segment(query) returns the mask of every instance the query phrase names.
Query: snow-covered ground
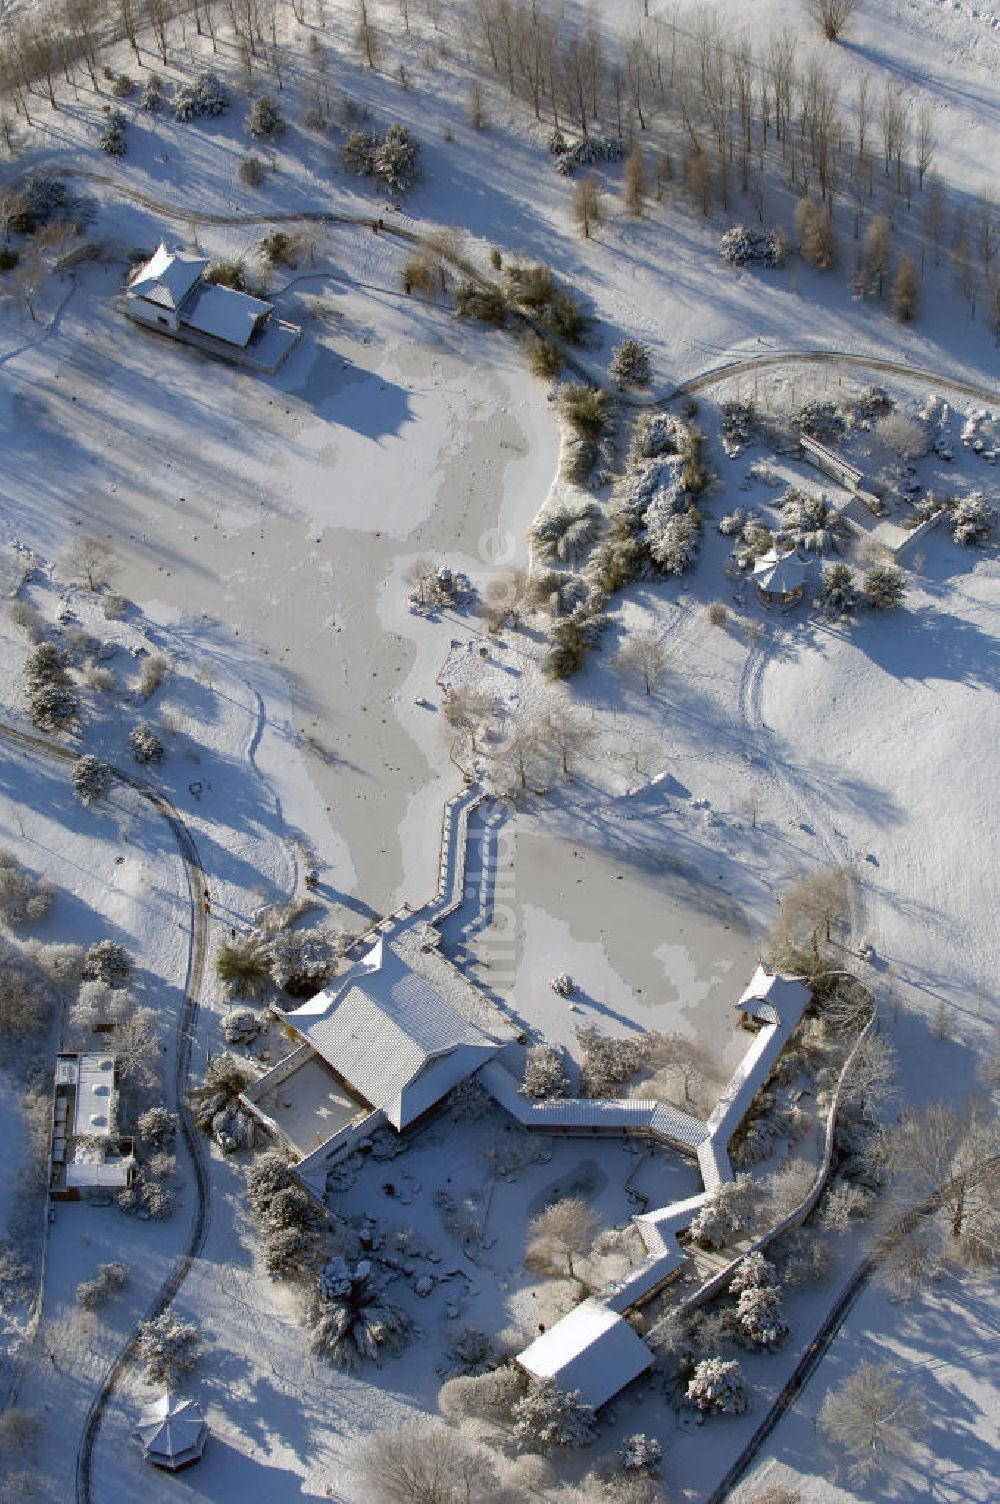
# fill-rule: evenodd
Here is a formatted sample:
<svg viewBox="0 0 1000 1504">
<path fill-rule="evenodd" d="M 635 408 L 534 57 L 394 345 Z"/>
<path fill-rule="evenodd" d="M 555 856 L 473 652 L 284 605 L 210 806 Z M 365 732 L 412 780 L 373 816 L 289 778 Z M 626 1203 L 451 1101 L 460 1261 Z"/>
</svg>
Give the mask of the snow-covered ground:
<svg viewBox="0 0 1000 1504">
<path fill-rule="evenodd" d="M 262 189 L 241 184 L 242 104 L 220 120 L 182 125 L 129 104 L 129 155 L 118 163 L 95 150 L 105 100 L 84 86 L 55 113 L 41 102 L 20 163 L 0 165 L 3 185 L 35 163 L 90 172 L 100 258 L 41 286 L 35 323 L 15 298 L 0 305 L 0 413 L 4 474 L 0 542 L 24 542 L 54 566 L 78 534 L 108 536 L 123 566 L 115 585 L 139 605 L 122 626 L 104 621 L 84 591 L 68 595 L 80 625 L 113 648 L 114 693 L 84 692 L 85 745 L 118 761 L 140 715 L 164 731 L 169 754 L 156 776 L 189 823 L 210 877 L 213 934 L 220 938 L 317 867 L 321 902 L 348 929 L 433 890 L 441 805 L 458 784 L 437 708 L 449 643 L 480 642 L 472 614 L 425 621 L 407 611 L 405 574 L 427 553 L 487 584 L 499 565 L 526 557 L 524 534 L 556 474 L 559 438 L 545 390 L 514 343 L 402 294 L 402 245 L 362 223 L 324 226 L 314 256 L 271 281 L 280 313 L 304 324 L 303 341 L 276 379 L 259 379 L 133 329 L 113 308 L 129 247 L 193 239 L 189 214 L 262 215 L 261 225 L 199 226 L 197 240 L 210 255 L 252 255 L 268 213 L 307 210 L 387 219 L 413 231 L 456 224 L 482 267 L 489 247 L 545 259 L 589 301 L 595 330 L 582 358 L 596 374 L 623 333 L 651 344 L 657 391 L 734 358 L 819 347 L 896 360 L 997 389 L 997 352 L 984 315 L 972 322 L 944 267 L 929 269 L 917 325 L 894 325 L 881 304 L 854 301 L 845 273 L 724 269 L 715 249 L 721 228 L 757 213 L 747 201 L 706 221 L 673 189 L 638 222 L 616 212 L 587 243 L 573 232 L 570 182 L 553 173 L 542 129 L 487 78 L 485 133 L 467 124 L 466 7 L 441 5 L 441 31 L 414 5 L 410 38 L 392 38 L 380 73 L 359 67 L 349 42 L 351 7 L 327 6 L 333 95 L 410 124 L 423 144 L 424 177 L 399 214 L 339 165 L 338 139 L 299 125 L 311 63 L 289 14 L 283 101 L 291 121 Z M 899 1003 L 894 1025 L 907 1099 L 962 1095 L 997 1018 L 997 817 L 993 793 L 1000 574 L 994 553 L 959 549 L 940 529 L 910 559 L 906 608 L 847 626 L 766 614 L 722 573 L 728 547 L 708 524 L 699 570 L 685 583 L 634 586 L 617 600 L 611 631 L 568 691 L 600 729 L 577 777 L 513 821 L 515 950 L 484 983 L 509 992 L 530 1029 L 571 1046 L 574 1023 L 690 1029 L 725 1052 L 732 1002 L 786 880 L 816 863 L 848 862 L 861 880 L 861 926 Z M 364 1497 L 348 1463 L 357 1436 L 435 1403 L 437 1346 L 352 1380 L 307 1357 L 296 1310 L 254 1264 L 240 1171 L 214 1157 L 210 1238 L 176 1305 L 203 1326 L 210 1347 L 196 1385 L 214 1433 L 206 1461 L 184 1481 L 197 1498 Z M 990 1498 L 997 1395 L 981 1320 L 990 1286 L 940 1289 L 904 1316 L 874 1293 L 864 1298 L 799 1408 L 772 1436 L 768 1454 L 818 1498 Z M 157 819 L 123 793 L 102 809 L 81 810 L 61 772 L 4 748 L 1 840 L 61 890 L 40 937 L 87 942 L 111 933 L 142 959 L 142 998 L 163 1012 L 169 1049 L 184 975 L 187 918 L 182 865 Z M 183 1243 L 194 1187 L 185 1182 L 173 1222 L 140 1224 L 111 1209 L 63 1206 L 50 1230 L 45 1315 L 21 1402 L 45 1413 L 43 1497 L 71 1497 L 76 1444 L 100 1374 L 145 1308 Z M 937 170 L 950 186 L 975 196 L 996 180 L 1000 15 L 938 0 L 869 0 L 840 48 L 804 41 L 852 94 L 861 69 L 936 104 Z M 927 1376 L 934 1446 L 889 1493 L 824 1483 L 811 1423 L 825 1388 L 874 1347 Z M 672 1490 L 699 1499 L 752 1428 L 754 1418 L 681 1434 L 657 1395 L 621 1400 L 601 1442 L 640 1428 L 663 1436 Z M 703 419 L 722 480 L 711 513 L 767 498 L 741 489 L 754 450 L 730 464 L 715 447 L 714 403 L 723 393 L 787 403 L 808 393 L 834 400 L 863 374 L 832 364 L 751 376 L 703 395 Z M 95 1452 L 95 1499 L 172 1498 L 174 1485 L 142 1471 L 125 1438 L 139 1389 L 132 1377 L 115 1401 Z M 672 668 L 655 696 L 624 689 L 612 660 L 627 633 L 650 625 L 668 634 Z M 74 1310 L 73 1287 L 107 1257 L 127 1257 L 133 1283 L 98 1319 Z M 173 672 L 148 705 L 131 695 L 133 647 L 166 654 Z M 17 680 L 26 640 L 2 624 L 3 717 L 23 717 Z M 2 1088 L 0 1210 L 18 1168 L 16 1105 Z M 503 1278 L 513 1277 L 525 1183 L 505 1186 Z M 793 0 L 769 0 L 753 18 L 754 40 L 804 23 Z M 831 1303 L 833 1284 L 790 1303 L 797 1338 Z M 780 1386 L 786 1358 L 748 1364 L 762 1398 Z M 615 3 L 596 18 L 610 33 L 634 26 L 640 7 Z M 196 1067 L 220 1043 L 212 998 L 197 1038 Z M 581 985 L 577 1015 L 547 985 L 563 969 Z M 961 452 L 962 484 L 991 485 L 996 472 Z M 520 694 L 545 699 L 531 642 Z M 51 622 L 59 592 L 42 582 L 27 591 Z M 234 48 L 226 38 L 210 63 L 234 81 Z M 709 626 L 703 607 L 718 599 L 731 608 L 726 628 Z M 695 25 L 692 5 L 671 11 L 681 43 Z M 778 188 L 766 216 L 789 222 L 792 201 Z M 925 485 L 948 483 L 955 470 L 927 461 Z M 171 84 L 191 71 L 143 55 Z M 490 949 L 486 928 L 467 940 L 469 960 Z M 621 167 L 598 172 L 615 204 Z M 847 209 L 840 224 L 844 264 L 852 259 Z M 436 1163 L 430 1131 L 411 1156 Z M 649 140 L 677 150 L 654 117 Z M 928 385 L 893 388 L 914 406 Z M 114 62 L 141 75 L 122 47 Z"/>
</svg>

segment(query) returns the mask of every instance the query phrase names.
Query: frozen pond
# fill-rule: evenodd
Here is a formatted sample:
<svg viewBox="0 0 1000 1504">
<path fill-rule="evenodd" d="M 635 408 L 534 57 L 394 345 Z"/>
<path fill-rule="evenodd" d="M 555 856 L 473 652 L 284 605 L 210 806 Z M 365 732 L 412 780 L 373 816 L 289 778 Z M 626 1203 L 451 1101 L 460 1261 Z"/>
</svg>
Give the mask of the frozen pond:
<svg viewBox="0 0 1000 1504">
<path fill-rule="evenodd" d="M 481 930 L 473 924 L 473 903 L 447 923 L 445 944 L 461 946 L 481 982 L 510 1009 L 527 1032 L 574 1049 L 576 1028 L 588 1024 L 614 1036 L 654 1029 L 695 1036 L 711 1048 L 721 1066 L 731 1067 L 746 1044 L 734 1031 L 734 1005 L 756 965 L 756 944 L 741 908 L 722 891 L 692 884 L 663 851 L 662 861 L 651 860 L 647 850 L 641 862 L 568 834 L 541 829 L 537 819 L 521 814 L 505 825 L 499 841 L 495 898 Z M 467 893 L 476 887 L 480 862 L 478 832 L 471 828 Z M 558 973 L 569 973 L 576 987 L 571 998 L 560 998 L 548 984 Z"/>
</svg>

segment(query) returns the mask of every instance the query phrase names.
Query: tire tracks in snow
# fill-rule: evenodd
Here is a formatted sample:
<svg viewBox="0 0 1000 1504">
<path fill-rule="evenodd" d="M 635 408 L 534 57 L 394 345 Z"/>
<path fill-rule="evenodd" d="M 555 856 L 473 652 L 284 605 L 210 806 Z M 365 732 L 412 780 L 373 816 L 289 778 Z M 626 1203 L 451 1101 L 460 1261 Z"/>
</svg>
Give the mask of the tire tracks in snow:
<svg viewBox="0 0 1000 1504">
<path fill-rule="evenodd" d="M 738 705 L 745 755 L 750 767 L 762 774 L 778 800 L 800 829 L 813 833 L 822 845 L 825 857 L 831 866 L 845 866 L 854 871 L 853 852 L 846 837 L 838 830 L 811 788 L 803 790 L 801 775 L 797 775 L 794 767 L 769 746 L 775 734 L 764 723 L 762 707 L 765 673 L 772 659 L 768 648 L 780 645 L 783 634 L 780 624 L 775 623 L 749 647 L 740 676 L 738 691 Z M 852 928 L 858 929 L 862 916 L 856 893 L 850 900 Z"/>
<path fill-rule="evenodd" d="M 209 924 L 202 900 L 207 878 L 193 837 L 175 806 L 164 793 L 127 770 L 111 766 L 112 779 L 136 792 L 168 825 L 181 854 L 188 890 L 190 933 L 174 1070 L 174 1085 L 180 1130 L 195 1176 L 196 1204 L 188 1241 L 167 1278 L 160 1287 L 142 1319 L 153 1319 L 168 1309 L 203 1250 L 210 1224 L 210 1189 L 207 1154 L 203 1140 L 195 1126 L 187 1099 L 190 1082 L 191 1058 L 207 959 Z M 76 1504 L 92 1504 L 93 1452 L 108 1402 L 137 1354 L 138 1332 L 136 1328 L 106 1370 L 88 1409 L 76 1459 Z M 73 766 L 80 754 L 74 749 L 0 722 L 0 741 L 63 766 Z"/>
</svg>

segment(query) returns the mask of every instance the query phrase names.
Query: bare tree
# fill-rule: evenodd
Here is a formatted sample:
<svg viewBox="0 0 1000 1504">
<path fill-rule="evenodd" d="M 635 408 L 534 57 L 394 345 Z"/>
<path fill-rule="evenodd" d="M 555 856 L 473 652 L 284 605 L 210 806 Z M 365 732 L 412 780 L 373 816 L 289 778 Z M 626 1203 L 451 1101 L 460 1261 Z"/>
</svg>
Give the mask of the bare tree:
<svg viewBox="0 0 1000 1504">
<path fill-rule="evenodd" d="M 914 1432 L 922 1421 L 922 1411 L 916 1394 L 897 1377 L 891 1364 L 874 1365 L 863 1362 L 839 1388 L 827 1394 L 820 1412 L 820 1425 L 831 1448 L 847 1457 L 850 1476 L 860 1482 L 886 1466 L 890 1456 L 905 1453 L 911 1446 Z"/>
<path fill-rule="evenodd" d="M 588 174 L 578 180 L 574 187 L 572 198 L 572 210 L 577 227 L 585 238 L 590 238 L 593 228 L 601 222 L 603 216 L 602 207 L 602 193 L 596 177 L 592 174 Z"/>
<path fill-rule="evenodd" d="M 712 194 L 712 171 L 707 154 L 699 149 L 693 153 L 688 164 L 686 176 L 688 191 L 704 217 L 709 216 Z"/>
<path fill-rule="evenodd" d="M 559 755 L 561 770 L 565 776 L 571 773 L 571 761 L 575 756 L 586 755 L 593 744 L 595 734 L 592 725 L 587 721 L 562 698 L 555 698 L 546 713 L 545 720 L 546 728 Z"/>
<path fill-rule="evenodd" d="M 463 737 L 467 737 L 472 751 L 477 750 L 477 739 L 495 710 L 493 697 L 465 686 L 446 692 L 441 703 L 446 723 Z"/>
<path fill-rule="evenodd" d="M 900 322 L 911 322 L 917 316 L 918 302 L 919 276 L 915 265 L 909 255 L 904 255 L 901 260 L 892 285 L 891 305 L 893 317 Z"/>
<path fill-rule="evenodd" d="M 909 106 L 901 83 L 886 79 L 879 108 L 879 121 L 882 138 L 885 173 L 889 173 L 892 163 L 896 164 L 897 189 L 901 182 L 902 158 L 906 145 L 909 117 Z"/>
<path fill-rule="evenodd" d="M 360 1470 L 368 1486 L 373 1504 L 487 1504 L 500 1497 L 499 1481 L 492 1453 L 482 1446 L 468 1440 L 439 1422 L 423 1420 L 399 1428 L 375 1432 L 361 1449 L 359 1460 Z"/>
<path fill-rule="evenodd" d="M 933 249 L 934 266 L 940 265 L 940 253 L 944 234 L 946 206 L 944 192 L 938 177 L 932 174 L 928 181 L 928 186 L 923 206 L 922 227 L 921 258 L 923 264 L 925 246 L 928 241 Z"/>
<path fill-rule="evenodd" d="M 838 41 L 856 9 L 857 0 L 808 0 L 807 7 L 809 12 L 819 24 L 826 39 L 830 41 Z"/>
<path fill-rule="evenodd" d="M 998 1253 L 998 1211 L 1000 1207 L 1000 1127 L 992 1102 L 975 1097 L 961 1109 L 936 1102 L 920 1113 L 909 1111 L 904 1113 L 898 1125 L 882 1134 L 871 1152 L 891 1177 L 894 1210 L 931 1206 L 939 1208 L 947 1224 L 949 1253 L 958 1254 L 965 1252 L 982 1262 L 995 1263 Z"/>
<path fill-rule="evenodd" d="M 627 156 L 624 172 L 624 198 L 627 212 L 634 217 L 643 217 L 648 190 L 644 157 L 638 141 L 634 141 Z"/>
<path fill-rule="evenodd" d="M 355 42 L 370 70 L 376 67 L 379 49 L 379 38 L 377 30 L 369 15 L 369 0 L 357 0 L 356 22 L 354 36 Z"/>
<path fill-rule="evenodd" d="M 565 1259 L 567 1271 L 571 1278 L 576 1278 L 573 1260 L 588 1253 L 592 1248 L 598 1220 L 581 1197 L 568 1197 L 551 1204 L 530 1221 L 528 1232 L 528 1257 L 552 1265 L 555 1261 Z"/>
<path fill-rule="evenodd" d="M 97 592 L 119 574 L 122 568 L 110 541 L 91 535 L 77 539 L 67 553 L 62 564 L 70 580 L 84 582 L 90 591 Z"/>
<path fill-rule="evenodd" d="M 645 694 L 649 696 L 667 671 L 669 663 L 669 652 L 662 634 L 654 630 L 644 630 L 630 634 L 619 650 L 616 661 L 619 672 L 627 680 L 641 680 Z"/>
<path fill-rule="evenodd" d="M 519 567 L 511 567 L 489 583 L 484 590 L 482 612 L 490 632 L 497 632 L 505 625 L 518 627 L 528 606 L 529 594 L 529 583 L 526 571 Z"/>
<path fill-rule="evenodd" d="M 849 920 L 854 881 L 848 869 L 841 866 L 817 871 L 796 879 L 780 897 L 780 915 L 771 935 L 769 955 L 779 965 L 811 976 L 837 962 L 836 954 L 832 960 L 829 948 L 836 928 L 846 925 Z"/>
<path fill-rule="evenodd" d="M 889 274 L 891 259 L 891 229 L 889 220 L 885 214 L 878 214 L 869 224 L 865 237 L 865 252 L 868 269 L 879 298 L 883 296 L 886 278 Z"/>
<path fill-rule="evenodd" d="M 920 106 L 917 115 L 916 158 L 918 173 L 918 186 L 922 191 L 924 178 L 933 160 L 937 142 L 934 128 L 933 109 L 929 101 L 923 101 Z"/>
</svg>

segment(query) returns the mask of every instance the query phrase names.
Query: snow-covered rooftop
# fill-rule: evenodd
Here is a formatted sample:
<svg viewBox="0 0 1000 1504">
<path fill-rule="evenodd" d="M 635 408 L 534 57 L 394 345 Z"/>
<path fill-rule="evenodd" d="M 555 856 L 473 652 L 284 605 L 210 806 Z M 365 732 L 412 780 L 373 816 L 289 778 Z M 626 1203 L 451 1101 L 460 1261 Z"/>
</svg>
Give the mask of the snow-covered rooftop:
<svg viewBox="0 0 1000 1504">
<path fill-rule="evenodd" d="M 145 1458 L 156 1465 L 174 1471 L 200 1459 L 207 1437 L 207 1428 L 200 1408 L 193 1399 L 179 1396 L 167 1391 L 143 1410 L 132 1436 L 141 1443 Z"/>
<path fill-rule="evenodd" d="M 476 1070 L 496 1052 L 499 1044 L 454 1007 L 417 967 L 428 953 L 414 948 L 407 953 L 381 936 L 373 948 L 333 986 L 286 1016 L 288 1020 L 334 1070 L 372 1106 L 383 1108 L 396 1129 L 404 1127 L 448 1090 L 456 1081 Z M 430 1078 L 434 1065 L 450 1057 L 453 1069 L 438 1071 L 433 1082 Z M 421 1086 L 404 1103 L 404 1096 L 421 1077 Z"/>
<path fill-rule="evenodd" d="M 207 259 L 179 251 L 169 252 L 162 241 L 151 259 L 137 270 L 129 284 L 129 295 L 141 297 L 168 309 L 178 310 L 185 299 L 202 277 L 209 264 Z"/>
<path fill-rule="evenodd" d="M 82 1052 L 82 1054 L 61 1054 L 57 1059 L 56 1086 L 72 1086 L 75 1092 L 71 1133 L 75 1136 L 107 1138 L 113 1131 L 114 1055 Z"/>
<path fill-rule="evenodd" d="M 598 1409 L 652 1365 L 652 1354 L 624 1318 L 598 1300 L 588 1299 L 533 1342 L 516 1360 L 526 1371 L 538 1378 L 551 1378 L 565 1391 L 579 1391 L 583 1403 Z"/>
<path fill-rule="evenodd" d="M 803 587 L 808 566 L 795 551 L 780 553 L 773 549 L 756 560 L 754 567 L 753 576 L 755 584 L 762 589 L 777 594 L 789 594 Z"/>
<path fill-rule="evenodd" d="M 234 289 L 205 282 L 198 288 L 190 305 L 183 310 L 182 324 L 197 331 L 236 346 L 243 347 L 247 344 L 260 317 L 271 312 L 273 304 Z"/>
</svg>

